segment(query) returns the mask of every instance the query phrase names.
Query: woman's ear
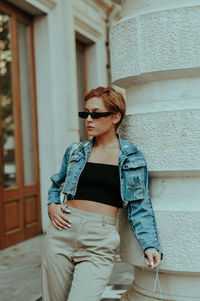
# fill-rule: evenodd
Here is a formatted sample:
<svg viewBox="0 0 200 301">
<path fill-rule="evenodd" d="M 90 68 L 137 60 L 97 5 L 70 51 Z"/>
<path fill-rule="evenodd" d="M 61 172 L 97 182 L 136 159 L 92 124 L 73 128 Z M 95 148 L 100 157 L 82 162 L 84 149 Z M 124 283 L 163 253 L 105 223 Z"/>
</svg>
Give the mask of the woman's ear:
<svg viewBox="0 0 200 301">
<path fill-rule="evenodd" d="M 122 113 L 118 112 L 114 114 L 113 115 L 113 123 L 116 124 L 121 120 L 121 114 Z"/>
</svg>

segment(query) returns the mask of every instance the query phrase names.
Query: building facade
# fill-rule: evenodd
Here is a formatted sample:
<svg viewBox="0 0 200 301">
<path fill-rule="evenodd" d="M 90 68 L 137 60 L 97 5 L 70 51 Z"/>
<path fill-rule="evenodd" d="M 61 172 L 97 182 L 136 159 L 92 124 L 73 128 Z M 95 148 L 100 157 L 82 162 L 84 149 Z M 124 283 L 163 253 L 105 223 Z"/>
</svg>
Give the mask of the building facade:
<svg viewBox="0 0 200 301">
<path fill-rule="evenodd" d="M 199 234 L 200 222 L 200 190 L 198 186 L 200 165 L 199 147 L 200 135 L 200 55 L 199 50 L 200 30 L 200 0 L 170 0 L 166 1 L 150 0 L 72 0 L 6 0 L 0 2 L 0 134 L 0 245 L 1 249 L 34 236 L 45 231 L 48 223 L 46 200 L 50 182 L 49 177 L 59 169 L 65 149 L 74 141 L 84 140 L 87 136 L 77 114 L 83 107 L 83 94 L 92 87 L 113 84 L 122 89 L 126 89 L 128 113 L 120 129 L 122 136 L 131 140 L 142 150 L 148 163 L 149 171 L 149 186 L 156 217 L 164 259 L 159 272 L 162 293 L 158 288 L 153 292 L 156 274 L 144 268 L 143 254 L 129 227 L 124 208 L 120 212 L 119 220 L 121 236 L 120 252 L 122 260 L 134 266 L 135 280 L 129 291 L 123 296 L 123 300 L 148 301 L 157 299 L 183 301 L 200 300 L 199 279 L 200 271 L 199 256 L 200 238 Z M 109 35 L 110 26 L 119 9 L 114 4 L 121 5 L 121 19 L 113 25 Z M 110 42 L 112 82 L 110 79 L 109 40 Z"/>
<path fill-rule="evenodd" d="M 73 1 L 59 0 L 10 0 L 0 2 L 0 124 L 1 144 L 0 151 L 1 157 L 0 192 L 0 248 L 4 248 L 34 236 L 45 230 L 49 221 L 47 214 L 47 192 L 50 185 L 50 176 L 59 169 L 65 149 L 74 141 L 85 140 L 86 136 L 83 125 L 78 121 L 78 111 L 83 108 L 83 94 L 92 87 L 110 84 L 108 43 L 109 19 L 115 5 L 110 1 L 77 0 Z"/>
</svg>

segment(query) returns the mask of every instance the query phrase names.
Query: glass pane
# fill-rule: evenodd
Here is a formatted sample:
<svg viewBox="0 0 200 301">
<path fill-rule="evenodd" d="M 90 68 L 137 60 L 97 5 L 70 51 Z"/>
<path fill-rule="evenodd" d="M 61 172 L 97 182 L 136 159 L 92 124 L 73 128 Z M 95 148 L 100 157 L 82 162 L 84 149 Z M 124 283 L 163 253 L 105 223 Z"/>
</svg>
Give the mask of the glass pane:
<svg viewBox="0 0 200 301">
<path fill-rule="evenodd" d="M 3 183 L 4 187 L 16 186 L 16 174 L 15 151 L 15 147 L 14 124 L 13 105 L 12 92 L 12 63 L 11 42 L 10 17 L 4 13 L 0 11 L 0 101 L 1 111 L 2 133 L 2 137 L 3 157 Z"/>
<path fill-rule="evenodd" d="M 77 75 L 78 91 L 79 111 L 84 111 L 85 106 L 84 97 L 84 77 L 83 58 L 83 54 L 80 50 L 76 49 L 77 68 Z M 80 141 L 84 141 L 87 139 L 85 127 L 85 120 L 79 118 L 80 139 Z"/>
<path fill-rule="evenodd" d="M 34 164 L 33 141 L 33 135 L 32 116 L 32 112 L 31 89 L 30 71 L 29 56 L 29 33 L 27 25 L 18 21 L 18 32 L 19 54 L 20 78 L 20 97 L 21 101 L 22 123 L 23 152 L 24 174 L 24 183 L 25 185 L 29 184 L 33 184 L 35 182 L 34 171 Z"/>
</svg>

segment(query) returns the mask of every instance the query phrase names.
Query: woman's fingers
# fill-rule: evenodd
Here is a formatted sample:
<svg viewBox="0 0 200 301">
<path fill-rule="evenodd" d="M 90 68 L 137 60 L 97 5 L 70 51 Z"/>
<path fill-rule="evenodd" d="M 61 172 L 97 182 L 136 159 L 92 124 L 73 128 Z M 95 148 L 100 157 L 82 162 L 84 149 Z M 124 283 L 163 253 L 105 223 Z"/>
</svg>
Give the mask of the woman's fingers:
<svg viewBox="0 0 200 301">
<path fill-rule="evenodd" d="M 64 224 L 61 222 L 60 221 L 58 218 L 54 218 L 56 219 L 52 220 L 53 225 L 58 229 L 60 230 L 64 229 L 68 229 L 71 228 L 71 225 L 66 223 L 67 224 Z"/>
<path fill-rule="evenodd" d="M 153 253 L 153 249 L 148 249 L 145 251 L 148 261 L 147 259 L 147 264 L 149 268 L 152 268 L 154 266 Z"/>
<path fill-rule="evenodd" d="M 52 223 L 54 227 L 58 230 L 62 230 L 61 226 L 60 228 L 59 225 L 58 226 L 54 220 L 51 220 Z"/>
<path fill-rule="evenodd" d="M 66 206 L 65 205 L 62 207 L 62 211 L 65 213 L 71 213 L 70 209 Z"/>
<path fill-rule="evenodd" d="M 67 218 L 65 214 L 61 213 L 58 214 L 58 215 L 64 222 L 71 223 L 68 218 Z"/>
<path fill-rule="evenodd" d="M 160 265 L 160 259 L 158 258 L 160 258 L 159 254 L 157 255 L 155 255 L 154 258 L 154 264 L 152 268 L 155 269 Z"/>
<path fill-rule="evenodd" d="M 159 252 L 155 252 L 157 253 L 154 255 L 155 260 L 154 258 L 154 267 L 156 268 L 160 265 L 161 261 L 161 254 Z"/>
<path fill-rule="evenodd" d="M 54 204 L 49 208 L 49 212 L 51 219 L 51 220 L 55 228 L 60 230 L 65 229 L 67 229 L 71 228 L 71 223 L 68 218 L 67 218 L 63 212 L 70 213 L 70 210 L 66 210 L 68 209 L 67 207 L 63 208 L 63 205 L 58 204 Z"/>
<path fill-rule="evenodd" d="M 63 219 L 62 215 L 59 216 L 58 214 L 56 218 L 58 225 L 59 223 L 60 227 L 64 227 L 63 228 L 67 226 L 68 227 L 70 228 L 71 226 L 71 222 L 67 219 L 64 217 L 66 219 Z"/>
<path fill-rule="evenodd" d="M 71 227 L 71 223 L 69 219 L 68 219 L 64 213 L 68 213 L 69 215 L 70 211 L 67 207 L 61 206 L 60 208 L 60 212 L 58 212 L 57 217 L 58 220 L 65 228 L 66 226 L 70 228 Z"/>
<path fill-rule="evenodd" d="M 160 265 L 161 261 L 161 254 L 155 249 L 149 248 L 151 249 L 147 249 L 145 252 L 146 255 L 148 260 L 147 261 L 147 266 L 152 269 L 155 269 Z"/>
</svg>

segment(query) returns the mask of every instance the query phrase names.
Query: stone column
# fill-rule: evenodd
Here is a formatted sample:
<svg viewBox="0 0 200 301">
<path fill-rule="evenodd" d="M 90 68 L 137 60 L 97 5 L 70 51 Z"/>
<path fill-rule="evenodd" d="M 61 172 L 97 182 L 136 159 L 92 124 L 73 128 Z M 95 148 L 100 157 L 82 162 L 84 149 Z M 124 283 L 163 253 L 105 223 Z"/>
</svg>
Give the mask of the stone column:
<svg viewBox="0 0 200 301">
<path fill-rule="evenodd" d="M 149 175 L 149 186 L 157 222 L 161 245 L 164 256 L 159 275 L 162 291 L 162 297 L 157 289 L 153 293 L 155 273 L 144 268 L 141 248 L 131 232 L 126 216 L 125 209 L 123 209 L 120 216 L 121 246 L 121 257 L 123 261 L 130 263 L 134 266 L 135 278 L 133 284 L 123 300 L 145 301 L 156 300 L 177 300 L 185 301 L 200 300 L 200 1 L 190 0 L 124 0 L 121 1 L 122 19 L 111 29 L 111 53 L 112 83 L 126 89 L 127 95 L 127 116 L 120 130 L 123 136 L 135 143 L 144 154 L 148 163 Z"/>
</svg>

